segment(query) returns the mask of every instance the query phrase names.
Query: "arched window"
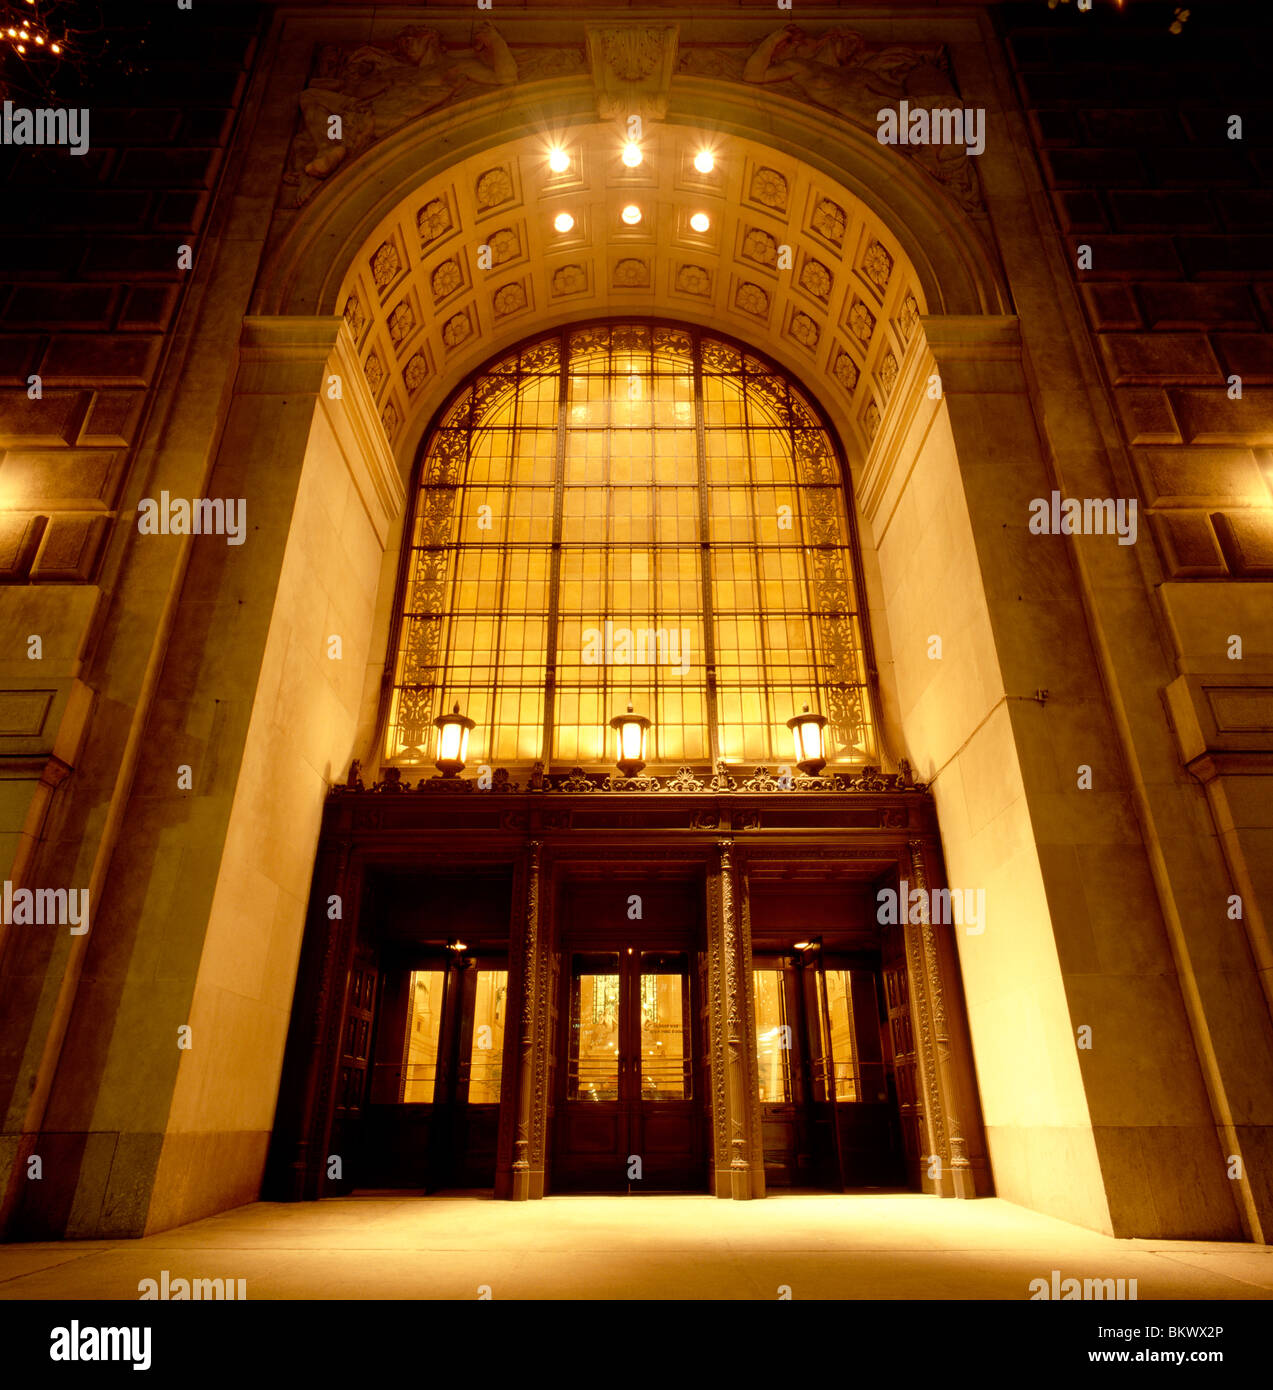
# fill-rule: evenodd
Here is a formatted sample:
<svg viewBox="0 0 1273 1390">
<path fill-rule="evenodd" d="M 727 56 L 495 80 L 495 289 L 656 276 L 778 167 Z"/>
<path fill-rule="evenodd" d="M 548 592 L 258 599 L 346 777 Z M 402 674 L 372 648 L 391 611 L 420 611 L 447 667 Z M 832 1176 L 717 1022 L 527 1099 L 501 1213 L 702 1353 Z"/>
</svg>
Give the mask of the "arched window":
<svg viewBox="0 0 1273 1390">
<path fill-rule="evenodd" d="M 807 704 L 826 715 L 830 762 L 875 761 L 876 749 L 845 482 L 831 437 L 808 399 L 768 362 L 711 333 L 670 325 L 619 322 L 562 329 L 511 352 L 468 384 L 440 415 L 420 467 L 402 592 L 386 750 L 388 762 L 431 763 L 436 715 L 456 702 L 476 724 L 469 743 L 469 764 L 606 764 L 615 761 L 610 718 L 630 704 L 653 721 L 647 760 L 653 765 L 791 762 L 790 718 Z"/>
</svg>

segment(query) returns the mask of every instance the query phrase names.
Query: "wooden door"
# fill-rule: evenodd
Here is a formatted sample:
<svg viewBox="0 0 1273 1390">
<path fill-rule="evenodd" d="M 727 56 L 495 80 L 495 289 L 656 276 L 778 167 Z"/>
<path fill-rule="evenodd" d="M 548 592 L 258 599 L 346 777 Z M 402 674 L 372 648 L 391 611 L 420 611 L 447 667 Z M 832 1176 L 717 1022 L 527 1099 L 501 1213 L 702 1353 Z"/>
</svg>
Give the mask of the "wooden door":
<svg viewBox="0 0 1273 1390">
<path fill-rule="evenodd" d="M 361 943 L 356 950 L 349 978 L 330 1146 L 331 1154 L 341 1160 L 340 1177 L 330 1176 L 330 1163 L 325 1163 L 327 1192 L 335 1196 L 350 1191 L 358 1180 L 358 1163 L 355 1157 L 368 1091 L 372 1039 L 377 993 L 378 972 L 374 949 Z"/>
<path fill-rule="evenodd" d="M 360 1145 L 361 1187 L 411 1189 L 486 1188 L 494 1185 L 507 998 L 507 960 L 499 954 L 457 957 L 451 952 L 430 954 L 386 967 L 376 1028 L 375 1063 Z"/>
<path fill-rule="evenodd" d="M 821 960 L 819 971 L 830 1059 L 827 1094 L 833 1110 L 837 1158 L 841 1186 L 845 1189 L 902 1186 L 906 1180 L 897 1108 L 889 1092 L 883 1060 L 880 971 L 859 959 L 829 955 Z"/>
<path fill-rule="evenodd" d="M 809 1101 L 812 1087 L 810 1050 L 808 1046 L 804 978 L 792 955 L 756 955 L 753 964 L 753 985 L 757 1035 L 758 1077 L 766 1188 L 811 1188 L 821 1186 L 826 1176 L 815 1153 Z"/>
<path fill-rule="evenodd" d="M 899 1185 L 904 1179 L 895 1103 L 882 1050 L 878 973 L 863 958 L 793 952 L 785 955 L 757 955 L 753 977 L 756 1004 L 758 1071 L 767 1186 L 832 1190 Z"/>
<path fill-rule="evenodd" d="M 891 1092 L 898 1114 L 901 1133 L 903 1158 L 909 1184 L 914 1187 L 920 1186 L 923 1158 L 923 1105 L 918 1083 L 918 1062 L 912 1027 L 908 976 L 901 930 L 893 926 L 885 930 L 883 946 L 883 983 L 888 1027 L 886 1036 L 887 1054 L 884 1059 Z"/>
<path fill-rule="evenodd" d="M 465 1187 L 493 1187 L 497 1151 L 500 1099 L 508 993 L 507 961 L 504 957 L 478 956 L 464 973 L 461 1008 L 456 1023 L 455 1083 L 451 1099 L 452 1127 L 450 1150 L 442 1156 L 438 1185 Z"/>
<path fill-rule="evenodd" d="M 568 991 L 560 1038 L 561 1074 L 554 1120 L 553 1189 L 561 1191 L 599 1191 L 702 1190 L 705 1177 L 701 1097 L 697 1094 L 696 995 L 691 954 L 684 950 L 650 950 L 626 944 L 599 950 L 591 945 L 562 953 L 562 984 Z"/>
</svg>

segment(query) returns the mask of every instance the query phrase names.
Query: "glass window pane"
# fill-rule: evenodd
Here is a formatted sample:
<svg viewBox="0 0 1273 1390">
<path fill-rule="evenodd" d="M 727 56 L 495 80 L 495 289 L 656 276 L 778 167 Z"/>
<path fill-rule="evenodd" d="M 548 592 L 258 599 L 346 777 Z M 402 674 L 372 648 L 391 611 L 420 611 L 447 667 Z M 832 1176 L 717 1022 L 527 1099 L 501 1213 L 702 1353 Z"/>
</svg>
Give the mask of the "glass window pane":
<svg viewBox="0 0 1273 1390">
<path fill-rule="evenodd" d="M 709 765 L 714 752 L 732 763 L 776 762 L 790 758 L 785 721 L 807 701 L 827 715 L 831 762 L 877 760 L 842 472 L 833 440 L 797 389 L 760 361 L 703 332 L 619 322 L 579 326 L 530 343 L 475 379 L 429 442 L 417 490 L 386 750 L 387 761 L 408 766 L 433 760 L 433 718 L 456 697 L 475 723 L 468 760 L 610 764 L 609 718 L 629 699 L 643 698 L 649 717 L 673 721 L 652 737 L 653 757 L 669 770 L 682 760 Z M 636 662 L 616 647 L 594 662 L 583 654 L 584 634 L 607 631 L 694 634 L 693 674 L 664 637 L 654 662 Z M 714 645 L 720 697 L 676 704 L 676 687 L 707 668 Z M 558 691 L 546 749 L 542 724 L 550 673 Z M 559 607 L 555 633 L 545 618 L 554 596 Z M 538 713 L 521 697 L 538 688 Z M 711 609 L 713 631 L 703 631 L 702 615 Z M 557 370 L 564 350 L 568 367 L 564 383 Z"/>
<path fill-rule="evenodd" d="M 407 1016 L 407 1030 L 401 1101 L 408 1103 L 430 1103 L 434 1100 L 445 974 L 441 971 L 413 971 L 410 975 Z"/>
<path fill-rule="evenodd" d="M 753 971 L 756 1015 L 759 1085 L 759 1101 L 769 1104 L 789 1103 L 792 1099 L 790 1066 L 791 1050 L 791 1029 L 788 1023 L 783 971 L 775 969 Z"/>
<path fill-rule="evenodd" d="M 567 1069 L 567 1099 L 600 1102 L 618 1100 L 620 1021 L 620 984 L 617 952 L 575 957 L 572 974 L 570 1054 Z"/>
<path fill-rule="evenodd" d="M 480 970 L 477 977 L 474 1007 L 468 1100 L 473 1104 L 499 1104 L 507 997 L 507 971 Z"/>
<path fill-rule="evenodd" d="M 825 973 L 830 1042 L 834 1071 L 834 1098 L 839 1101 L 854 1101 L 858 1099 L 856 1052 L 854 1044 L 849 970 L 827 969 Z"/>
<path fill-rule="evenodd" d="M 688 977 L 684 957 L 643 953 L 640 983 L 640 1097 L 646 1101 L 684 1100 L 690 1097 L 689 1050 L 687 1034 L 688 1014 Z"/>
</svg>

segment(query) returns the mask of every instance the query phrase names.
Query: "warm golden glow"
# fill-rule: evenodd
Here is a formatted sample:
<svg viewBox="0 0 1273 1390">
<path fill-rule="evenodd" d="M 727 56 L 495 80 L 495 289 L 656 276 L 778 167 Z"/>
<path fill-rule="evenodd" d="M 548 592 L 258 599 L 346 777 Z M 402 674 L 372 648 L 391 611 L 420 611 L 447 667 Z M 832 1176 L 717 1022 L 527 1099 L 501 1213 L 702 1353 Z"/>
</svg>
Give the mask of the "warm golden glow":
<svg viewBox="0 0 1273 1390">
<path fill-rule="evenodd" d="M 507 992 L 507 971 L 481 970 L 477 974 L 470 1055 L 468 1101 L 472 1104 L 499 1104 L 500 1098 Z"/>
<path fill-rule="evenodd" d="M 857 1075 L 851 1000 L 850 972 L 842 969 L 827 969 L 825 973 L 825 1024 L 830 1047 L 829 1067 L 834 1099 L 838 1101 L 853 1101 L 858 1099 Z"/>
<path fill-rule="evenodd" d="M 695 232 L 704 233 L 710 228 L 710 219 L 707 213 L 699 212 L 692 215 L 690 219 L 690 225 Z"/>
<path fill-rule="evenodd" d="M 694 166 L 697 171 L 701 173 L 708 173 L 712 171 L 714 167 L 714 156 L 711 151 L 706 149 L 699 152 L 695 157 L 694 162 Z"/>
<path fill-rule="evenodd" d="M 643 759 L 644 731 L 640 725 L 634 722 L 628 722 L 621 726 L 621 753 L 624 761 L 639 761 Z"/>
<path fill-rule="evenodd" d="M 548 161 L 550 170 L 554 173 L 565 173 L 570 167 L 570 158 L 566 151 L 558 146 L 549 151 Z"/>
<path fill-rule="evenodd" d="M 578 968 L 572 983 L 571 1010 L 571 1050 L 568 1062 L 567 1095 L 570 1100 L 609 1101 L 618 1100 L 620 1027 L 620 981 L 617 955 L 609 955 L 599 962 L 595 959 Z M 590 973 L 599 967 L 606 973 Z"/>
<path fill-rule="evenodd" d="M 874 761 L 876 756 L 853 577 L 855 565 L 840 469 L 830 438 L 801 394 L 762 361 L 708 334 L 667 326 L 621 323 L 576 327 L 533 341 L 478 378 L 452 403 L 429 443 L 417 495 L 386 752 L 391 763 L 426 763 L 435 713 L 458 702 L 477 727 L 459 757 L 492 765 L 614 766 L 621 743 L 610 722 L 630 704 L 652 722 L 637 760 L 654 766 L 792 764 L 791 713 L 815 697 L 829 719 L 822 741 L 833 760 Z"/>
<path fill-rule="evenodd" d="M 640 988 L 640 1099 L 647 1101 L 689 1099 L 689 1081 L 686 1064 L 690 1053 L 687 1044 L 687 976 L 683 973 L 668 973 L 665 969 L 668 959 L 644 952 Z"/>
<path fill-rule="evenodd" d="M 796 762 L 819 760 L 824 757 L 822 728 L 818 721 L 811 719 L 797 722 L 793 728 Z"/>
<path fill-rule="evenodd" d="M 448 763 L 463 763 L 466 759 L 469 735 L 469 730 L 456 722 L 445 722 L 439 732 L 438 761 Z"/>
<path fill-rule="evenodd" d="M 622 156 L 622 163 L 629 168 L 636 168 L 642 163 L 643 155 L 640 146 L 635 142 L 629 142 L 624 145 Z"/>
<path fill-rule="evenodd" d="M 771 1104 L 789 1103 L 792 1099 L 790 1067 L 791 1049 L 791 1029 L 788 1021 L 783 971 L 775 969 L 753 971 L 758 1062 L 758 1097 L 761 1102 Z"/>
<path fill-rule="evenodd" d="M 624 223 L 628 225 L 635 225 L 639 224 L 642 218 L 642 211 L 637 205 L 631 204 L 624 207 L 621 213 L 621 218 Z"/>
<path fill-rule="evenodd" d="M 567 233 L 573 229 L 575 222 L 574 217 L 568 212 L 563 211 L 554 217 L 554 227 L 557 232 L 562 233 Z"/>
<path fill-rule="evenodd" d="M 400 1100 L 409 1103 L 431 1103 L 434 1099 L 445 974 L 441 971 L 413 971 L 410 976 L 408 1005 L 406 1061 Z"/>
</svg>

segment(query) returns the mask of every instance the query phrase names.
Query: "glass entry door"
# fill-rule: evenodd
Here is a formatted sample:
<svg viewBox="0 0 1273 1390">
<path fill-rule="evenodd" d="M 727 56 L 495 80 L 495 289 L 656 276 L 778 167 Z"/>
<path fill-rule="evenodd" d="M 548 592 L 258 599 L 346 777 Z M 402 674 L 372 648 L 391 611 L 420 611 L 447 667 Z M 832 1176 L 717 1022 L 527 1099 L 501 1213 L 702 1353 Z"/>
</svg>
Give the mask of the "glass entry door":
<svg viewBox="0 0 1273 1390">
<path fill-rule="evenodd" d="M 878 970 L 846 957 L 794 951 L 789 955 L 756 956 L 754 968 L 759 1088 L 767 1185 L 838 1190 L 866 1186 L 891 1186 L 904 1184 L 896 1106 L 882 1036 Z"/>
<path fill-rule="evenodd" d="M 700 1190 L 704 1181 L 699 1099 L 695 1094 L 694 1013 L 689 953 L 623 946 L 610 950 L 573 950 L 562 955 L 563 985 L 568 991 L 568 1005 L 562 1012 L 561 1065 L 552 1186 L 559 1191 Z"/>
<path fill-rule="evenodd" d="M 507 961 L 500 955 L 458 957 L 449 953 L 414 962 L 416 968 L 386 969 L 377 1026 L 369 1104 L 364 1117 L 361 1159 L 362 1186 L 424 1189 L 493 1187 L 507 1008 Z"/>
</svg>

